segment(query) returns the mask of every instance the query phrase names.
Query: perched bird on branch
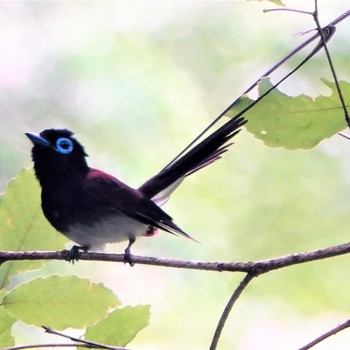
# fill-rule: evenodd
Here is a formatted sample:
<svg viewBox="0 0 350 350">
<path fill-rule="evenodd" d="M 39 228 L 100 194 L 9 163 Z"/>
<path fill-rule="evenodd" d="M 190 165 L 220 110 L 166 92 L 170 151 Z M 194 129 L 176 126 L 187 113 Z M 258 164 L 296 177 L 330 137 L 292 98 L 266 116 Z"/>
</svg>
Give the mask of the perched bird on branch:
<svg viewBox="0 0 350 350">
<path fill-rule="evenodd" d="M 78 259 L 79 250 L 101 249 L 105 244 L 126 241 L 130 241 L 125 251 L 125 261 L 132 264 L 130 249 L 137 237 L 153 235 L 159 229 L 177 235 L 192 239 L 188 234 L 183 231 L 161 207 L 168 199 L 170 195 L 186 177 L 216 161 L 232 144 L 227 142 L 237 134 L 246 122 L 242 117 L 234 117 L 198 144 L 183 154 L 138 188 L 134 189 L 111 175 L 100 170 L 89 167 L 86 160 L 87 155 L 83 147 L 68 129 L 47 129 L 38 134 L 26 133 L 27 137 L 33 142 L 32 156 L 36 176 L 40 183 L 42 189 L 41 198 L 44 215 L 54 228 L 79 245 L 71 248 L 70 260 Z"/>
</svg>

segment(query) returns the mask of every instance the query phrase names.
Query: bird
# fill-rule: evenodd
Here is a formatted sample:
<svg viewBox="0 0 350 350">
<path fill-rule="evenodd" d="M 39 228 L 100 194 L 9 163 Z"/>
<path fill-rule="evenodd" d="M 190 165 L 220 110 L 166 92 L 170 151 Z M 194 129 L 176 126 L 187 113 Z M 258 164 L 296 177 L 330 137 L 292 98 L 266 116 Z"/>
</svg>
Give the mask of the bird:
<svg viewBox="0 0 350 350">
<path fill-rule="evenodd" d="M 31 152 L 35 175 L 41 187 L 41 207 L 46 218 L 55 229 L 77 244 L 70 249 L 68 260 L 73 262 L 78 259 L 80 251 L 101 250 L 108 243 L 114 243 L 128 241 L 128 245 L 124 251 L 124 262 L 133 265 L 131 251 L 131 247 L 139 236 L 153 236 L 160 230 L 197 241 L 173 222 L 173 218 L 161 208 L 167 201 L 172 192 L 177 188 L 186 177 L 211 164 L 220 158 L 233 143 L 229 141 L 240 132 L 240 128 L 247 122 L 243 117 L 237 116 L 228 121 L 200 142 L 175 159 L 159 172 L 137 188 L 131 187 L 114 176 L 103 171 L 89 166 L 86 159 L 88 156 L 82 144 L 74 137 L 74 133 L 68 129 L 45 129 L 39 134 L 28 132 L 24 133 L 33 144 Z"/>
</svg>

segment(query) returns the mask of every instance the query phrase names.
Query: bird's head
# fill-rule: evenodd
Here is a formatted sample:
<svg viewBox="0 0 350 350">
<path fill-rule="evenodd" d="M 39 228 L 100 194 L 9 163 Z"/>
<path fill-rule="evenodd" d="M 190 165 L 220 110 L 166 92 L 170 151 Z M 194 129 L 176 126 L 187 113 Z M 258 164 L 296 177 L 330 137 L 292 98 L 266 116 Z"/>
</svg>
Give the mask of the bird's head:
<svg viewBox="0 0 350 350">
<path fill-rule="evenodd" d="M 41 184 L 54 182 L 59 179 L 63 180 L 70 177 L 87 173 L 89 169 L 85 159 L 87 155 L 83 147 L 73 136 L 73 132 L 67 129 L 47 129 L 38 134 L 28 132 L 24 134 L 30 139 L 33 144 L 32 153 L 32 157 L 34 164 L 36 175 Z"/>
</svg>

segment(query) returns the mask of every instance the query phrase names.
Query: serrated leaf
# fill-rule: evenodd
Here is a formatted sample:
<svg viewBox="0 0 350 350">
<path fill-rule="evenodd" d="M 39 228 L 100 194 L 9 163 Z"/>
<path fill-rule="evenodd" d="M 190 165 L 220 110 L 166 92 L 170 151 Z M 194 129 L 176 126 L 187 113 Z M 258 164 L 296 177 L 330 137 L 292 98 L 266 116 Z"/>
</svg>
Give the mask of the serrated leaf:
<svg viewBox="0 0 350 350">
<path fill-rule="evenodd" d="M 62 330 L 69 327 L 81 329 L 105 317 L 109 309 L 116 307 L 120 302 L 110 289 L 104 287 L 101 283 L 97 284 L 92 283 L 87 279 L 81 279 L 75 276 L 68 276 L 64 277 L 56 276 L 52 276 L 47 278 L 38 278 L 26 283 L 20 285 L 8 293 L 3 300 L 3 304 L 7 311 L 11 313 L 16 318 L 28 324 L 32 324 L 37 326 L 46 325 L 58 330 Z"/>
<path fill-rule="evenodd" d="M 107 318 L 90 327 L 88 327 L 85 335 L 85 339 L 109 345 L 120 346 L 126 346 L 137 334 L 140 331 L 148 325 L 150 317 L 150 305 L 140 305 L 135 307 L 129 306 L 115 310 L 109 314 Z"/>
<path fill-rule="evenodd" d="M 40 202 L 40 189 L 32 169 L 25 169 L 20 172 L 18 176 L 9 182 L 6 192 L 2 195 L 0 203 L 0 250 L 6 251 L 29 250 L 58 250 L 63 249 L 67 240 L 64 236 L 60 235 L 48 222 L 45 218 L 42 212 Z M 9 276 L 25 270 L 25 271 L 36 269 L 43 265 L 44 261 L 27 261 L 23 262 L 7 262 L 0 266 L 0 289 L 7 285 Z"/>
<path fill-rule="evenodd" d="M 323 140 L 332 136 L 346 127 L 343 109 L 341 107 L 335 84 L 323 79 L 322 82 L 330 88 L 332 92 L 330 96 L 319 96 L 314 99 L 305 95 L 300 95 L 296 97 L 289 96 L 276 89 L 271 92 L 269 96 L 262 100 L 244 115 L 248 121 L 246 125 L 247 130 L 263 141 L 267 145 L 271 147 L 283 147 L 290 150 L 297 149 L 309 149 L 314 147 Z M 253 101 L 247 97 L 243 97 L 238 105 L 229 111 L 228 115 L 233 116 Z M 268 79 L 263 79 L 259 85 L 259 96 L 269 89 L 273 86 Z M 346 82 L 342 81 L 340 86 L 345 97 L 350 96 L 350 84 Z"/>
<path fill-rule="evenodd" d="M 11 333 L 12 325 L 17 321 L 4 309 L 6 308 L 2 307 L 0 309 L 0 346 L 3 347 L 9 347 L 14 345 L 15 341 Z"/>
</svg>

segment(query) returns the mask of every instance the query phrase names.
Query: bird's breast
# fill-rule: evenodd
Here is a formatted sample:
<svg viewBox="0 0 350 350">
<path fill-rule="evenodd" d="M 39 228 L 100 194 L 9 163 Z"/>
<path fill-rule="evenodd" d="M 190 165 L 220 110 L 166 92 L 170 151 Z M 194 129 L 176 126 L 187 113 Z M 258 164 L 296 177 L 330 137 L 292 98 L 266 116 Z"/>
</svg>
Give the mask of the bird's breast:
<svg viewBox="0 0 350 350">
<path fill-rule="evenodd" d="M 150 232 L 149 225 L 140 222 L 124 214 L 107 201 L 103 201 L 99 195 L 98 190 L 92 193 L 85 190 L 81 183 L 77 182 L 67 183 L 63 186 L 42 190 L 42 206 L 44 214 L 50 223 L 60 232 L 79 245 L 88 247 L 90 249 L 101 249 L 106 243 L 115 243 L 128 240 L 139 236 L 146 235 Z"/>
<path fill-rule="evenodd" d="M 77 222 L 69 226 L 64 233 L 68 238 L 82 246 L 85 246 L 93 250 L 101 250 L 108 243 L 115 243 L 127 240 L 141 236 L 147 235 L 149 231 L 149 225 L 146 225 L 139 222 L 122 214 L 118 214 L 116 215 L 97 220 L 93 223 L 87 225 L 81 222 Z"/>
</svg>

